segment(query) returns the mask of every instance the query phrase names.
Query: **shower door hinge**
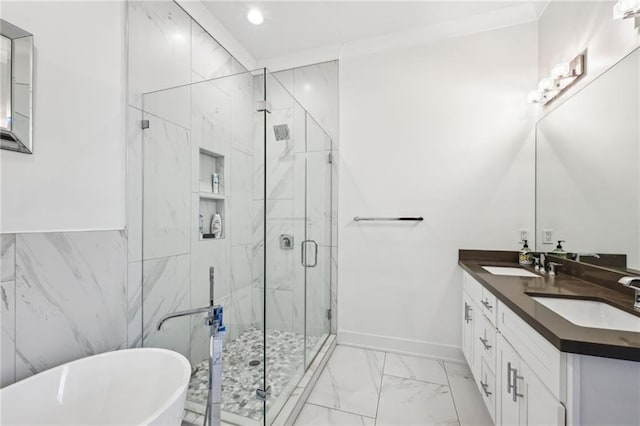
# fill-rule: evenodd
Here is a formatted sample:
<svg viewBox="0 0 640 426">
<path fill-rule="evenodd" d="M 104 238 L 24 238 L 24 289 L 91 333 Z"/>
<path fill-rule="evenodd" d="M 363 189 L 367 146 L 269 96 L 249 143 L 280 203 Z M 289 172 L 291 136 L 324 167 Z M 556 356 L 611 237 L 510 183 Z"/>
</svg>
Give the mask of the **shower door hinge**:
<svg viewBox="0 0 640 426">
<path fill-rule="evenodd" d="M 267 397 L 271 392 L 271 387 L 270 385 L 265 389 L 260 388 L 256 389 L 256 398 L 261 401 L 265 401 Z"/>
<path fill-rule="evenodd" d="M 148 129 L 150 126 L 149 120 L 145 119 L 146 120 L 141 120 L 141 128 L 144 129 Z"/>
<path fill-rule="evenodd" d="M 267 113 L 271 113 L 271 105 L 268 101 L 264 100 L 262 101 L 257 101 L 256 104 L 256 110 L 257 112 L 261 112 L 266 111 Z"/>
<path fill-rule="evenodd" d="M 327 319 L 330 320 L 332 319 L 332 311 L 333 310 L 329 309 L 327 311 Z"/>
<path fill-rule="evenodd" d="M 329 152 L 328 157 L 328 162 L 329 164 L 333 164 L 333 153 L 331 152 Z"/>
</svg>

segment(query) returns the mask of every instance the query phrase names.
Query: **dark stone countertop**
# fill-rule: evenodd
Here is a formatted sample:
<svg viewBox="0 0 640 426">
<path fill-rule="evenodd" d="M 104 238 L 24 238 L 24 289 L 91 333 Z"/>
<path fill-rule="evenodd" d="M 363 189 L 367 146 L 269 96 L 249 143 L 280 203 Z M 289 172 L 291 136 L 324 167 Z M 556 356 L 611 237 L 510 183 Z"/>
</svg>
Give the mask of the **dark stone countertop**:
<svg viewBox="0 0 640 426">
<path fill-rule="evenodd" d="M 640 316 L 633 308 L 633 296 L 620 285 L 621 291 L 584 280 L 560 271 L 554 276 L 545 274 L 538 278 L 492 275 L 481 266 L 497 266 L 520 267 L 517 262 L 517 252 L 486 252 L 494 254 L 485 255 L 480 251 L 472 251 L 460 250 L 459 265 L 534 329 L 561 351 L 565 352 L 634 361 L 640 361 L 640 332 L 621 331 L 582 327 L 572 323 L 534 300 L 531 296 L 565 297 L 575 299 L 602 301 L 636 316 Z M 527 267 L 529 271 L 536 273 L 533 268 Z"/>
</svg>

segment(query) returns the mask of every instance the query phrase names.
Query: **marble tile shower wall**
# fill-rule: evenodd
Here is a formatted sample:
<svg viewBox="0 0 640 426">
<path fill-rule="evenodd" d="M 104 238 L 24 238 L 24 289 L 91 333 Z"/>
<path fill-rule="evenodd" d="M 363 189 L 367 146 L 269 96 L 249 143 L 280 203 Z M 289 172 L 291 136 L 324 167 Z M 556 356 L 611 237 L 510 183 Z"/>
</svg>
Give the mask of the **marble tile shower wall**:
<svg viewBox="0 0 640 426">
<path fill-rule="evenodd" d="M 127 292 L 126 269 L 127 242 L 125 231 L 62 232 L 0 235 L 0 244 L 2 323 L 1 385 L 5 386 L 39 372 L 71 360 L 98 353 L 127 347 Z"/>
<path fill-rule="evenodd" d="M 251 174 L 253 170 L 253 81 L 252 76 L 241 74 L 247 70 L 193 20 L 174 2 L 129 0 L 128 186 L 128 227 L 130 235 L 128 258 L 128 343 L 130 347 L 140 346 L 144 335 L 145 346 L 159 346 L 178 350 L 196 363 L 207 357 L 207 331 L 201 318 L 184 318 L 171 321 L 159 332 L 154 328 L 158 319 L 169 312 L 208 304 L 209 291 L 209 267 L 214 265 L 216 273 L 215 300 L 224 306 L 229 329 L 228 338 L 233 338 L 252 325 L 251 226 Z M 201 148 L 224 156 L 223 182 L 225 190 L 224 240 L 201 240 L 199 236 L 199 154 Z M 141 119 L 150 120 L 150 129 L 140 130 Z M 163 90 L 190 83 L 200 83 L 189 87 Z M 163 89 L 155 95 L 142 94 Z"/>
</svg>

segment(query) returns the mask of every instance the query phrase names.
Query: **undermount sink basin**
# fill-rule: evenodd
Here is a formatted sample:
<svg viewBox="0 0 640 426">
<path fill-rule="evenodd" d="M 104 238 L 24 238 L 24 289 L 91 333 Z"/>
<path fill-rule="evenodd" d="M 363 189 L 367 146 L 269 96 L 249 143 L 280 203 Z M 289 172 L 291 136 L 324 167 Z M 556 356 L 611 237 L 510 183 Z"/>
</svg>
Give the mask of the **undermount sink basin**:
<svg viewBox="0 0 640 426">
<path fill-rule="evenodd" d="M 482 266 L 483 269 L 494 275 L 508 276 L 529 277 L 536 278 L 540 278 L 540 276 L 522 268 L 516 267 L 504 267 L 486 266 Z"/>
<path fill-rule="evenodd" d="M 539 303 L 563 317 L 572 323 L 583 327 L 636 332 L 640 332 L 640 317 L 631 314 L 599 301 L 563 298 L 543 297 L 532 297 L 535 301 Z"/>
</svg>

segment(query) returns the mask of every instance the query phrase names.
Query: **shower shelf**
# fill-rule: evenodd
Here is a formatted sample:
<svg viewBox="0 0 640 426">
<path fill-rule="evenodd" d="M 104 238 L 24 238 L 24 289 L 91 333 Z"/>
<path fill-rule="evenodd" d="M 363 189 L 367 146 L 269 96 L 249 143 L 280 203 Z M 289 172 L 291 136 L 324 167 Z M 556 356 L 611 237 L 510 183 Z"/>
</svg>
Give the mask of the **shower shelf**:
<svg viewBox="0 0 640 426">
<path fill-rule="evenodd" d="M 199 149 L 199 167 L 197 177 L 198 213 L 203 217 L 204 233 L 199 236 L 200 241 L 214 241 L 226 238 L 226 227 L 225 206 L 226 202 L 225 191 L 226 176 L 225 171 L 225 156 L 205 149 L 201 147 Z M 222 236 L 219 238 L 212 238 L 213 234 L 210 233 L 212 219 L 216 213 L 220 214 L 222 221 Z M 212 178 L 216 172 L 219 176 L 219 193 L 213 193 L 213 183 Z"/>
<path fill-rule="evenodd" d="M 203 199 L 220 200 L 224 200 L 225 198 L 226 197 L 222 194 L 220 194 L 205 192 L 200 192 L 199 195 L 200 198 Z"/>
</svg>

